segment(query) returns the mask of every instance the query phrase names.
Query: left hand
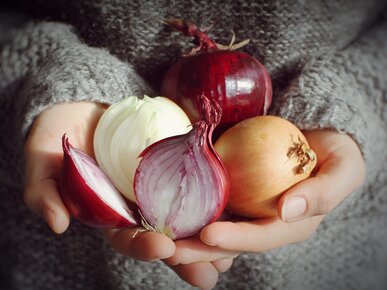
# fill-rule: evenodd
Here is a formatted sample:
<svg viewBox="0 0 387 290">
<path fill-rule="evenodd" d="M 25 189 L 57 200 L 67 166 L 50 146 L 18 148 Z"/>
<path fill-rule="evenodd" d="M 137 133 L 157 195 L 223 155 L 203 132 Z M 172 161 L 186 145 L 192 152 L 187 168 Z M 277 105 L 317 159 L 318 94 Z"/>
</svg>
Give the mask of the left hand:
<svg viewBox="0 0 387 290">
<path fill-rule="evenodd" d="M 363 183 L 365 172 L 364 161 L 357 145 L 350 136 L 329 130 L 317 130 L 304 133 L 311 147 L 315 152 L 318 159 L 316 175 L 297 184 L 284 193 L 278 204 L 278 217 L 236 222 L 226 221 L 218 221 L 207 226 L 200 232 L 200 238 L 193 238 L 177 241 L 175 254 L 165 261 L 169 264 L 188 264 L 206 261 L 214 261 L 220 259 L 232 259 L 240 252 L 264 252 L 290 244 L 303 242 L 312 235 L 325 216 L 352 192 Z"/>
</svg>

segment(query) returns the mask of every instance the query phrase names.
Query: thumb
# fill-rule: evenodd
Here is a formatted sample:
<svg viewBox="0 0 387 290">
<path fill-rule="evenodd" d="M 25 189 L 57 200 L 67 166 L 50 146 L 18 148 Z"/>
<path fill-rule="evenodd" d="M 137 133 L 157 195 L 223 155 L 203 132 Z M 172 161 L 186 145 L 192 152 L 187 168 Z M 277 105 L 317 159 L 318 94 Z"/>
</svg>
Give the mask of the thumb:
<svg viewBox="0 0 387 290">
<path fill-rule="evenodd" d="M 332 210 L 344 199 L 359 186 L 362 184 L 365 175 L 364 162 L 359 149 L 356 145 L 348 144 L 337 148 L 322 161 L 316 175 L 297 184 L 286 192 L 280 199 L 278 206 L 280 218 L 285 221 L 290 222 L 301 220 L 309 217 L 328 214 Z"/>
</svg>

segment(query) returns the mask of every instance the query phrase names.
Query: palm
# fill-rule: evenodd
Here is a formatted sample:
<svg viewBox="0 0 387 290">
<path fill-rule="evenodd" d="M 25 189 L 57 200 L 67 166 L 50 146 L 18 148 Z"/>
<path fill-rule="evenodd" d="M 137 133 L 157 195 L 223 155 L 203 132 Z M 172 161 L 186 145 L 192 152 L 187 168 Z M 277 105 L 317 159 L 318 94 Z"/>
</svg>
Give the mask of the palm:
<svg viewBox="0 0 387 290">
<path fill-rule="evenodd" d="M 93 133 L 100 117 L 104 111 L 104 106 L 99 104 L 82 102 L 80 103 L 64 104 L 56 106 L 42 113 L 35 121 L 26 144 L 26 148 L 31 149 L 35 149 L 40 151 L 60 153 L 62 152 L 61 143 L 61 138 L 64 133 L 67 134 L 74 146 L 84 151 L 88 154 L 93 155 L 93 144 L 92 146 Z"/>
</svg>

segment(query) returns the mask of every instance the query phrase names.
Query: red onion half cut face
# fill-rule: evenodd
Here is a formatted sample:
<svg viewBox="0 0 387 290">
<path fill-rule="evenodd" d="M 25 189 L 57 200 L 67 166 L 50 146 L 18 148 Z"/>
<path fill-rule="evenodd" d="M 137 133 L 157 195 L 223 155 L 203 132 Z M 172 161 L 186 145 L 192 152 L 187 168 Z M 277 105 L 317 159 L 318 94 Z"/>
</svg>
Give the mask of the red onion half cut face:
<svg viewBox="0 0 387 290">
<path fill-rule="evenodd" d="M 220 107 L 216 106 L 214 102 L 202 96 L 203 108 L 205 119 L 193 125 L 192 130 L 186 134 L 167 138 L 157 142 L 146 149 L 141 155 L 142 159 L 136 171 L 134 186 L 137 201 L 143 217 L 143 224 L 146 228 L 163 233 L 173 239 L 178 239 L 194 235 L 204 226 L 217 219 L 225 207 L 229 194 L 229 186 L 227 174 L 221 161 L 213 148 L 211 140 L 212 133 L 220 118 L 221 112 Z"/>
<path fill-rule="evenodd" d="M 64 156 L 61 179 L 60 182 L 60 194 L 67 208 L 74 217 L 87 225 L 94 227 L 113 228 L 133 226 L 137 224 L 132 212 L 129 208 L 125 200 L 112 183 L 103 171 L 99 168 L 97 163 L 89 156 L 80 150 L 73 148 L 69 142 L 67 137 L 63 134 L 62 141 Z"/>
</svg>

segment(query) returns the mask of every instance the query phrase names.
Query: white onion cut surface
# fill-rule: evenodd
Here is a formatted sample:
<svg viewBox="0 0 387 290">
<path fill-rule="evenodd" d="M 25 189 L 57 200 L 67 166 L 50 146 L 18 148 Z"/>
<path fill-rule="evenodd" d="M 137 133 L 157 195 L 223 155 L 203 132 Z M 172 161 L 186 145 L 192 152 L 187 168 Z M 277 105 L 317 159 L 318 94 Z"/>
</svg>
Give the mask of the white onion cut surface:
<svg viewBox="0 0 387 290">
<path fill-rule="evenodd" d="M 157 141 L 171 136 L 183 134 L 187 132 L 191 129 L 190 122 L 186 115 L 176 104 L 164 97 L 159 97 L 151 98 L 145 95 L 142 99 L 133 96 L 116 103 L 109 107 L 101 117 L 96 128 L 94 136 L 94 149 L 96 158 L 99 165 L 108 176 L 119 191 L 132 201 L 136 201 L 133 189 L 133 183 L 135 171 L 139 163 L 139 154 L 147 147 Z"/>
</svg>

